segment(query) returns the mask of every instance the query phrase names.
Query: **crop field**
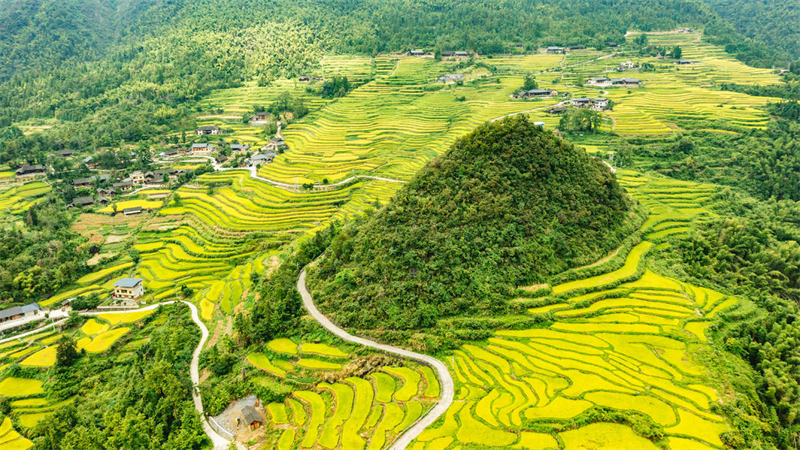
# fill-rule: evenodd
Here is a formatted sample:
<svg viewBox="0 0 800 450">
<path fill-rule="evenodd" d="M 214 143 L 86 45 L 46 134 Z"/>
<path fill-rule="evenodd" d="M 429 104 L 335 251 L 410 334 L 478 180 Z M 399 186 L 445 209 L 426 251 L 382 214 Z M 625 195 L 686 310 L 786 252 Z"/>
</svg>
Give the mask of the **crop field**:
<svg viewBox="0 0 800 450">
<path fill-rule="evenodd" d="M 4 189 L 0 187 L 0 223 L 6 221 L 6 213 L 14 215 L 27 211 L 31 206 L 44 199 L 42 198 L 51 190 L 50 186 L 40 181 L 32 181 L 25 184 Z"/>
<path fill-rule="evenodd" d="M 365 377 L 347 377 L 332 383 L 320 383 L 306 390 L 296 390 L 282 403 L 267 404 L 269 427 L 268 433 L 279 449 L 301 448 L 314 448 L 360 450 L 378 450 L 384 448 L 396 436 L 415 422 L 432 404 L 439 392 L 439 386 L 430 369 L 418 367 L 386 367 Z"/>
<path fill-rule="evenodd" d="M 663 444 L 687 442 L 698 448 L 722 448 L 719 434 L 729 429 L 723 418 L 711 411 L 711 405 L 719 399 L 704 370 L 692 359 L 705 340 L 703 331 L 719 309 L 735 307 L 736 300 L 714 291 L 680 282 L 646 270 L 621 284 L 613 284 L 619 277 L 587 279 L 581 288 L 593 291 L 576 297 L 569 294 L 577 285 L 553 287 L 559 309 L 552 313 L 556 321 L 549 327 L 525 330 L 500 331 L 484 345 L 465 345 L 446 360 L 457 382 L 457 400 L 439 427 L 426 430 L 413 448 L 455 448 L 460 445 L 471 444 L 488 447 L 558 448 L 557 438 L 567 448 L 583 448 L 591 442 L 592 448 L 638 449 L 659 448 L 628 425 L 600 421 L 587 426 L 572 426 L 597 408 L 617 410 L 626 415 L 634 415 L 663 429 L 669 440 Z M 642 256 L 642 247 L 651 247 L 648 241 L 632 249 L 625 266 L 637 265 Z"/>
<path fill-rule="evenodd" d="M 424 58 L 399 58 L 393 71 L 356 89 L 346 96 L 288 127 L 282 134 L 290 148 L 272 164 L 262 166 L 259 172 L 261 176 L 286 182 L 320 182 L 324 179 L 334 182 L 356 174 L 372 173 L 393 178 L 408 179 L 427 162 L 447 149 L 454 140 L 484 121 L 507 114 L 539 108 L 544 109 L 555 101 L 524 102 L 513 101 L 507 97 L 522 83 L 520 77 L 497 77 L 495 83 L 481 83 L 463 86 L 431 84 L 436 77 L 449 71 L 450 62 L 437 62 Z"/>
<path fill-rule="evenodd" d="M 10 418 L 6 417 L 0 425 L 0 450 L 26 450 L 34 446 L 34 443 L 22 436 L 14 429 Z"/>
<path fill-rule="evenodd" d="M 194 299 L 199 305 L 203 319 L 212 320 L 215 310 L 229 315 L 243 303 L 252 286 L 251 273 L 262 273 L 276 251 L 299 237 L 306 236 L 335 219 L 342 220 L 376 202 L 386 203 L 400 185 L 376 181 L 358 182 L 338 190 L 309 193 L 290 192 L 253 179 L 244 170 L 204 175 L 199 180 L 201 184 L 219 184 L 210 196 L 207 189 L 187 185 L 179 189 L 180 205 L 173 202 L 163 208 L 137 236 L 136 248 L 142 256 L 135 274 L 145 279 L 145 289 L 156 299 L 174 294 L 176 286 L 184 284 L 196 291 Z M 250 238 L 255 235 L 261 238 L 257 244 Z"/>
</svg>

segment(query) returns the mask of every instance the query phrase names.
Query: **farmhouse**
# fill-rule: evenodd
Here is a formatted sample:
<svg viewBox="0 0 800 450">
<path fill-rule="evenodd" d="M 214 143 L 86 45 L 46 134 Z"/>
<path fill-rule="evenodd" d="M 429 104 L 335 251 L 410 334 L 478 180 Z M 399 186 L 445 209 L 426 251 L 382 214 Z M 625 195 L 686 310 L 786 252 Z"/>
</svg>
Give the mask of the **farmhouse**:
<svg viewBox="0 0 800 450">
<path fill-rule="evenodd" d="M 262 420 L 260 416 L 253 406 L 247 405 L 242 408 L 241 413 L 244 423 L 248 425 L 251 430 L 254 430 L 258 428 L 262 425 Z"/>
<path fill-rule="evenodd" d="M 159 152 L 159 156 L 164 157 L 173 157 L 178 155 L 179 151 L 178 149 L 170 149 L 160 153 Z"/>
<path fill-rule="evenodd" d="M 549 53 L 559 53 L 564 51 L 564 47 L 550 46 L 546 48 L 546 51 Z"/>
<path fill-rule="evenodd" d="M 587 82 L 588 85 L 595 86 L 605 87 L 610 86 L 610 79 L 605 77 L 598 77 L 596 78 L 590 78 Z"/>
<path fill-rule="evenodd" d="M 249 123 L 252 125 L 256 125 L 263 124 L 266 122 L 268 114 L 267 112 L 257 112 L 249 118 Z"/>
<path fill-rule="evenodd" d="M 128 191 L 132 190 L 133 186 L 133 181 L 129 178 L 125 179 L 124 179 L 119 182 L 113 184 L 114 188 L 119 190 L 120 191 Z"/>
<path fill-rule="evenodd" d="M 416 49 L 418 50 L 411 50 L 409 53 L 410 56 L 424 56 L 425 54 L 426 53 L 422 50 Z"/>
<path fill-rule="evenodd" d="M 637 65 L 631 61 L 626 61 L 619 64 L 619 70 L 630 70 L 638 68 L 638 65 Z"/>
<path fill-rule="evenodd" d="M 135 303 L 144 295 L 143 280 L 140 278 L 135 278 L 125 277 L 115 282 L 114 285 L 113 298 L 116 300 L 122 300 L 128 303 Z"/>
<path fill-rule="evenodd" d="M 218 164 L 222 164 L 229 160 L 228 159 L 227 156 L 223 155 L 220 155 L 216 157 L 215 160 Z"/>
<path fill-rule="evenodd" d="M 232 152 L 232 154 L 242 154 L 246 153 L 250 150 L 251 146 L 250 145 L 240 144 L 230 144 L 230 148 Z"/>
<path fill-rule="evenodd" d="M 139 172 L 138 170 L 133 172 L 130 176 L 131 181 L 136 184 L 143 184 L 144 182 L 144 175 L 140 170 Z"/>
<path fill-rule="evenodd" d="M 615 78 L 610 80 L 610 85 L 613 87 L 640 87 L 640 80 L 636 78 Z"/>
<path fill-rule="evenodd" d="M 518 94 L 517 98 L 527 99 L 534 98 L 541 98 L 553 96 L 558 95 L 558 91 L 551 89 L 533 89 L 531 90 L 525 91 Z"/>
<path fill-rule="evenodd" d="M 567 50 L 582 50 L 586 48 L 585 46 L 581 45 L 574 45 L 576 46 L 571 46 L 567 47 Z"/>
<path fill-rule="evenodd" d="M 84 178 L 80 178 L 73 180 L 73 187 L 90 187 L 93 185 L 95 177 L 86 177 Z"/>
<path fill-rule="evenodd" d="M 465 80 L 464 79 L 464 75 L 462 74 L 446 74 L 436 79 L 436 82 L 443 83 L 452 83 Z"/>
<path fill-rule="evenodd" d="M 545 111 L 549 114 L 562 114 L 566 112 L 567 108 L 563 106 L 553 106 Z"/>
<path fill-rule="evenodd" d="M 605 110 L 608 108 L 609 104 L 609 99 L 605 98 L 597 98 L 592 100 L 592 103 L 591 107 L 593 110 L 600 111 Z"/>
<path fill-rule="evenodd" d="M 0 323 L 38 315 L 41 309 L 37 302 L 26 305 L 13 307 L 0 311 Z"/>
<path fill-rule="evenodd" d="M 198 128 L 197 127 L 196 133 L 199 135 L 213 135 L 222 134 L 222 130 L 217 126 L 202 126 Z"/>
<path fill-rule="evenodd" d="M 275 136 L 271 138 L 269 143 L 264 146 L 263 150 L 277 151 L 281 149 L 285 149 L 289 148 L 281 136 Z"/>
<path fill-rule="evenodd" d="M 18 168 L 15 172 L 16 176 L 25 177 L 30 177 L 35 176 L 39 174 L 44 174 L 44 165 L 32 165 L 24 164 Z"/>
<path fill-rule="evenodd" d="M 61 150 L 57 152 L 56 152 L 59 157 L 66 158 L 74 155 L 75 152 L 72 150 Z"/>
<path fill-rule="evenodd" d="M 455 52 L 453 51 L 441 51 L 441 56 L 444 57 L 451 57 L 455 56 Z"/>
<path fill-rule="evenodd" d="M 127 208 L 123 209 L 123 214 L 127 216 L 130 215 L 140 214 L 142 212 L 143 208 L 141 206 L 137 206 L 135 207 Z"/>
<path fill-rule="evenodd" d="M 615 42 L 608 42 L 606 45 L 609 47 L 616 47 L 619 45 Z"/>
<path fill-rule="evenodd" d="M 72 200 L 71 206 L 76 207 L 81 207 L 90 206 L 94 204 L 94 200 L 92 196 L 86 196 L 82 197 L 79 197 Z"/>
<path fill-rule="evenodd" d="M 194 143 L 196 144 L 192 144 L 191 151 L 194 152 L 209 152 L 213 151 L 215 147 L 211 144 L 205 143 Z"/>
<path fill-rule="evenodd" d="M 111 188 L 101 188 L 97 190 L 98 195 L 106 196 L 109 197 L 113 197 L 117 193 L 115 189 L 113 187 Z"/>
<path fill-rule="evenodd" d="M 579 107 L 587 107 L 592 105 L 592 100 L 588 98 L 575 98 L 570 101 L 570 102 L 572 106 Z"/>
<path fill-rule="evenodd" d="M 468 57 L 469 55 L 467 51 L 455 51 L 454 56 L 459 57 Z"/>
<path fill-rule="evenodd" d="M 278 154 L 270 152 L 268 153 L 264 153 L 255 155 L 250 158 L 252 164 L 271 163 Z"/>
</svg>

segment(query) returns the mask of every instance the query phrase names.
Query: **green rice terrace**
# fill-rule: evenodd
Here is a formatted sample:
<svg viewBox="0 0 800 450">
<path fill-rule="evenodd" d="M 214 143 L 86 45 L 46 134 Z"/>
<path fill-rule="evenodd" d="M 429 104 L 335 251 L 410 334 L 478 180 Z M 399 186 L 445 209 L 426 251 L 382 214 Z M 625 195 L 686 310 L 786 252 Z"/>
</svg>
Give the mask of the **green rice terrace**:
<svg viewBox="0 0 800 450">
<path fill-rule="evenodd" d="M 775 70 L 748 66 L 698 31 L 654 33 L 628 32 L 625 47 L 601 45 L 555 53 L 516 46 L 504 54 L 449 57 L 373 51 L 374 56 L 325 53 L 312 44 L 303 58 L 314 58 L 304 75 L 245 77 L 224 87 L 179 93 L 191 101 L 179 122 L 164 121 L 158 137 L 118 145 L 121 154 L 149 151 L 149 169 L 181 169 L 189 175 L 116 193 L 104 203 L 65 209 L 60 194 L 69 190 L 69 203 L 87 193 L 70 184 L 77 174 L 18 177 L 12 164 L 0 166 L 0 231 L 16 244 L 0 248 L 3 259 L 35 248 L 35 253 L 0 270 L 4 304 L 92 310 L 48 319 L 0 339 L 0 450 L 60 448 L 227 448 L 295 450 L 409 450 L 545 449 L 672 450 L 779 449 L 796 447 L 800 397 L 796 356 L 800 258 L 797 195 L 764 195 L 760 189 L 794 186 L 797 118 L 775 111 L 796 93 L 797 81 Z M 207 141 L 227 150 L 232 142 L 268 149 L 278 120 L 285 144 L 268 163 L 233 163 L 216 153 L 155 156 L 169 148 Z M 522 122 L 543 153 L 527 142 L 485 143 L 477 133 Z M 145 294 L 129 307 L 113 296 L 118 280 L 140 277 Z M 64 115 L 41 122 L 27 117 L 15 125 L 27 135 L 41 135 L 72 120 Z M 331 323 L 316 319 L 295 284 L 306 266 L 314 300 Z M 593 86 L 589 79 L 637 77 L 636 86 Z M 436 358 L 453 380 L 453 392 L 435 366 L 402 351 Z M 581 98 L 610 100 L 609 108 L 577 108 L 570 101 Z M 535 81 L 536 88 L 559 91 L 541 98 L 524 98 L 523 85 Z M 55 255 L 74 263 L 37 281 Z M 81 175 L 133 172 L 104 166 L 81 165 Z M 329 96 L 325 90 L 333 78 L 347 77 L 349 87 Z M 444 413 L 422 431 L 414 426 L 445 404 Z M 273 108 L 268 123 L 250 124 L 249 116 Z M 196 127 L 219 126 L 224 134 L 198 137 Z M 298 22 L 285 26 L 302 36 L 313 35 Z M 177 107 L 165 106 L 154 115 L 178 116 Z M 661 53 L 680 49 L 685 65 Z M 257 420 L 248 420 L 243 404 L 254 404 Z M 302 115 L 278 107 L 290 98 Z M 470 143 L 475 147 L 454 160 L 446 159 Z M 435 81 L 445 74 L 461 75 L 455 83 Z M 449 184 L 433 179 L 436 169 L 447 173 Z M 68 226 L 48 228 L 58 215 Z M 42 239 L 23 241 L 24 229 Z M 369 342 L 394 346 L 378 351 Z"/>
</svg>

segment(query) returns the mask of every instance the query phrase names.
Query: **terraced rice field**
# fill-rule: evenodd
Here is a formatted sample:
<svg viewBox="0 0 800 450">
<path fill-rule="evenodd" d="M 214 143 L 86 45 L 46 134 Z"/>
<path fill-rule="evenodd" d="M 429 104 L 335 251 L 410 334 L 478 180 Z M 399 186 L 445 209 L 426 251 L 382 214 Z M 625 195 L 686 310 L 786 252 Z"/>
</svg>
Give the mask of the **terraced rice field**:
<svg viewBox="0 0 800 450">
<path fill-rule="evenodd" d="M 512 101 L 508 97 L 521 83 L 520 77 L 500 77 L 497 84 L 458 87 L 453 85 L 436 91 L 425 91 L 425 87 L 441 74 L 448 72 L 450 63 L 421 58 L 401 58 L 397 61 L 376 59 L 375 65 L 385 64 L 396 67 L 309 116 L 300 123 L 293 124 L 282 133 L 290 149 L 271 164 L 262 166 L 259 171 L 260 176 L 285 182 L 320 182 L 325 178 L 332 182 L 357 174 L 375 174 L 393 178 L 408 179 L 430 160 L 447 149 L 454 140 L 484 121 L 510 113 L 545 107 L 555 101 L 526 102 Z M 465 96 L 465 101 L 456 101 L 458 96 Z M 546 118 L 553 123 L 558 119 Z"/>
<path fill-rule="evenodd" d="M 34 443 L 22 436 L 14 429 L 10 418 L 6 417 L 0 425 L 0 450 L 26 450 L 34 446 Z"/>
<path fill-rule="evenodd" d="M 229 315 L 243 302 L 252 286 L 251 273 L 262 274 L 277 250 L 303 236 L 308 236 L 332 220 L 344 219 L 376 202 L 385 203 L 400 185 L 378 181 L 359 182 L 335 191 L 304 193 L 290 192 L 251 178 L 246 172 L 235 171 L 204 175 L 199 182 L 225 184 L 209 195 L 207 189 L 184 186 L 178 191 L 181 197 L 180 206 L 173 203 L 161 209 L 148 228 L 138 234 L 136 248 L 142 256 L 135 274 L 145 279 L 145 287 L 155 300 L 175 294 L 175 287 L 184 284 L 196 291 L 195 299 L 205 320 L 212 320 L 215 310 Z M 257 243 L 252 240 L 253 235 L 260 237 Z"/>
<path fill-rule="evenodd" d="M 44 199 L 44 197 L 52 188 L 48 185 L 40 181 L 33 181 L 21 185 L 4 189 L 0 187 L 0 222 L 7 220 L 6 213 L 13 215 L 27 211 L 31 206 Z"/>
<path fill-rule="evenodd" d="M 432 404 L 435 398 L 428 395 L 433 392 L 438 395 L 438 383 L 430 371 L 407 367 L 387 367 L 364 378 L 348 377 L 333 383 L 319 383 L 311 389 L 294 391 L 283 403 L 275 403 L 267 405 L 270 433 L 280 449 L 299 448 L 303 449 L 314 448 L 360 450 L 378 450 L 384 448 L 400 433 L 416 421 Z"/>
<path fill-rule="evenodd" d="M 618 277 L 597 277 L 583 281 L 582 289 L 591 289 L 592 293 L 575 296 L 569 294 L 577 285 L 553 287 L 559 309 L 552 313 L 557 320 L 549 327 L 525 330 L 500 331 L 484 345 L 466 345 L 446 359 L 457 381 L 457 399 L 440 427 L 425 430 L 413 448 L 453 448 L 465 444 L 493 447 L 537 448 L 558 447 L 556 438 L 564 443 L 565 448 L 602 448 L 629 449 L 658 448 L 627 425 L 601 422 L 581 427 L 570 427 L 570 423 L 601 407 L 636 416 L 662 427 L 669 438 L 702 446 L 721 447 L 720 433 L 729 429 L 723 418 L 711 411 L 711 405 L 719 400 L 705 369 L 695 363 L 692 356 L 705 342 L 703 331 L 718 311 L 736 306 L 737 301 L 718 292 L 686 284 L 646 270 L 639 277 L 621 284 L 614 284 Z M 632 251 L 625 266 L 637 266 L 642 254 Z"/>
</svg>

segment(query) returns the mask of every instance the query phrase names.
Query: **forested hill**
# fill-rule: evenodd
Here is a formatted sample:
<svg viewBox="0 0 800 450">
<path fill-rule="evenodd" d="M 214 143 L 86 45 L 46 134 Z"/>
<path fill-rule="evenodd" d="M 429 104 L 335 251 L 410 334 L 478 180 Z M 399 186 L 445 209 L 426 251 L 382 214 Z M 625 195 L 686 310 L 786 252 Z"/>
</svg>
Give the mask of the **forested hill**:
<svg viewBox="0 0 800 450">
<path fill-rule="evenodd" d="M 507 295 L 518 285 L 536 283 L 548 275 L 594 260 L 616 247 L 635 227 L 632 207 L 610 171 L 600 160 L 587 155 L 585 151 L 561 140 L 520 116 L 484 125 L 455 143 L 446 153 L 432 162 L 383 209 L 363 224 L 344 229 L 334 241 L 319 266 L 309 274 L 315 297 L 325 312 L 344 325 L 360 328 L 425 328 L 433 325 L 438 317 L 504 310 Z"/>
<path fill-rule="evenodd" d="M 764 43 L 770 50 L 783 52 L 794 57 L 794 59 L 800 58 L 800 0 L 764 0 L 760 1 L 742 0 L 704 0 L 717 13 L 724 19 L 732 24 L 738 32 L 748 37 Z"/>
</svg>

